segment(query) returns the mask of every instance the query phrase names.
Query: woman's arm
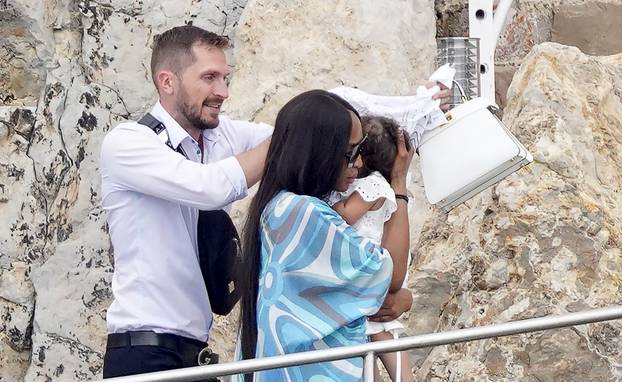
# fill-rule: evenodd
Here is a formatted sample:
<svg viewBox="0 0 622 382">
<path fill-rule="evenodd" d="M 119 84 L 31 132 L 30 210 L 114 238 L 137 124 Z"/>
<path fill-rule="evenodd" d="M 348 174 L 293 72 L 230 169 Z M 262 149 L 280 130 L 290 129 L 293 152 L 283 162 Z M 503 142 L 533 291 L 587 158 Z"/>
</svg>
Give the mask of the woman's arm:
<svg viewBox="0 0 622 382">
<path fill-rule="evenodd" d="M 405 277 L 408 259 L 410 241 L 409 234 L 409 223 L 407 205 L 406 201 L 402 199 L 397 199 L 397 209 L 385 224 L 382 242 L 382 246 L 388 250 L 391 255 L 393 262 L 393 275 L 389 291 L 394 292 L 398 291 L 402 286 Z M 391 185 L 396 195 L 407 195 L 406 180 L 406 176 L 414 151 L 412 148 L 410 152 L 406 149 L 404 134 L 400 132 L 398 143 L 398 149 L 392 172 L 392 180 Z"/>
<path fill-rule="evenodd" d="M 336 203 L 332 207 L 349 225 L 353 225 L 355 223 L 367 212 L 373 209 L 377 209 L 378 204 L 384 201 L 384 198 L 380 198 L 372 201 L 365 201 L 359 192 L 355 191 L 346 199 Z"/>
</svg>

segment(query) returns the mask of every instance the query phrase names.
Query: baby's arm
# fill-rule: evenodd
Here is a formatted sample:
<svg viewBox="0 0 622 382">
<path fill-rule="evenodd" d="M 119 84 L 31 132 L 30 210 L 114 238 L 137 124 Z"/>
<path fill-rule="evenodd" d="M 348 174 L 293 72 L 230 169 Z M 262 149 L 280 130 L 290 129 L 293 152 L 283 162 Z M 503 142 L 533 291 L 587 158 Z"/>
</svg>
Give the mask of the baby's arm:
<svg viewBox="0 0 622 382">
<path fill-rule="evenodd" d="M 357 191 L 355 191 L 347 198 L 333 205 L 333 209 L 342 216 L 347 223 L 351 225 L 358 221 L 364 214 L 370 210 L 374 210 L 380 207 L 384 201 L 384 198 L 380 198 L 369 202 L 365 201 Z"/>
</svg>

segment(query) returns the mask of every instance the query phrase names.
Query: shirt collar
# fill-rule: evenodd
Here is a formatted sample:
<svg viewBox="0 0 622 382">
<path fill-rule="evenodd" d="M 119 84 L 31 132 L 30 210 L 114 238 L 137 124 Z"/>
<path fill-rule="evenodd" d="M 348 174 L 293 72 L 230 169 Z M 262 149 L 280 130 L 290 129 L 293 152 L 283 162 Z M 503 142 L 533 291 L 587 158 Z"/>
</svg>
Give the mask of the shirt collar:
<svg viewBox="0 0 622 382">
<path fill-rule="evenodd" d="M 151 110 L 151 114 L 165 125 L 172 146 L 176 149 L 184 139 L 193 139 L 188 133 L 163 107 L 159 101 L 158 101 Z M 220 140 L 221 135 L 218 128 L 213 129 L 207 129 L 202 132 L 202 139 L 213 142 Z"/>
<path fill-rule="evenodd" d="M 217 141 L 220 139 L 221 135 L 219 127 L 215 127 L 217 128 L 203 130 L 203 135 L 202 133 L 204 140 L 205 140 L 213 142 Z"/>
<path fill-rule="evenodd" d="M 172 146 L 176 149 L 180 145 L 183 140 L 188 138 L 193 139 L 188 133 L 163 107 L 159 101 L 158 101 L 152 109 L 151 114 L 157 119 L 163 123 L 166 128 L 168 136 Z"/>
</svg>

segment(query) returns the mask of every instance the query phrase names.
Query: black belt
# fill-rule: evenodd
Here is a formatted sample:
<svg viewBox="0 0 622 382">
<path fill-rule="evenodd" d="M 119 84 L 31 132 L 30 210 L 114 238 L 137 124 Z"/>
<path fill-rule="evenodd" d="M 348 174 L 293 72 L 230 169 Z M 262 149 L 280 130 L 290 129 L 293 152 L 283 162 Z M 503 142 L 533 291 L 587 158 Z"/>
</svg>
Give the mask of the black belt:
<svg viewBox="0 0 622 382">
<path fill-rule="evenodd" d="M 201 341 L 169 333 L 156 333 L 152 331 L 131 331 L 129 332 L 108 334 L 107 341 L 107 349 L 111 349 L 132 346 L 159 346 L 164 347 L 173 351 L 184 357 L 190 357 L 196 360 L 196 365 L 214 364 L 218 362 L 218 354 L 214 353 L 209 349 L 208 344 Z"/>
</svg>

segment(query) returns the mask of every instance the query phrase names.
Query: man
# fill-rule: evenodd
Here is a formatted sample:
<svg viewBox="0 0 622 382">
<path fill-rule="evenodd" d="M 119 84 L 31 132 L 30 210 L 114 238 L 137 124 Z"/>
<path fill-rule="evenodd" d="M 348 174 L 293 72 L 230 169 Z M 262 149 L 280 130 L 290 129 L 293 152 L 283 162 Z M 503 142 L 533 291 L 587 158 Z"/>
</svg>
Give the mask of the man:
<svg viewBox="0 0 622 382">
<path fill-rule="evenodd" d="M 260 180 L 272 130 L 272 126 L 232 120 L 220 114 L 220 107 L 228 96 L 227 81 L 229 71 L 224 52 L 229 45 L 225 38 L 193 26 L 184 26 L 171 29 L 156 37 L 152 53 L 151 66 L 152 78 L 159 95 L 159 100 L 150 113 L 166 127 L 158 134 L 148 127 L 135 122 L 122 123 L 107 134 L 101 150 L 102 204 L 107 213 L 110 235 L 114 249 L 115 269 L 112 284 L 114 299 L 107 313 L 108 339 L 103 372 L 104 378 L 196 366 L 199 353 L 205 348 L 212 322 L 212 312 L 197 258 L 197 226 L 198 210 L 220 209 L 247 195 L 247 189 Z M 394 319 L 410 308 L 412 297 L 408 290 L 404 289 L 387 297 L 383 307 L 373 319 L 383 321 Z M 448 92 L 441 92 L 438 97 L 448 97 Z"/>
<path fill-rule="evenodd" d="M 228 44 L 226 39 L 196 27 L 184 26 L 171 29 L 158 36 L 154 43 L 151 62 L 152 77 L 160 98 L 150 113 L 167 128 L 159 135 L 148 127 L 134 122 L 124 123 L 109 132 L 103 142 L 101 154 L 102 204 L 108 215 L 108 222 L 115 255 L 115 271 L 112 283 L 114 299 L 107 313 L 108 341 L 104 364 L 104 378 L 185 367 L 196 366 L 198 353 L 205 347 L 212 321 L 212 312 L 197 258 L 197 229 L 198 209 L 209 210 L 220 209 L 245 196 L 248 189 L 260 179 L 272 129 L 269 125 L 230 120 L 219 115 L 221 104 L 228 97 L 227 82 L 229 71 L 224 52 Z"/>
</svg>

